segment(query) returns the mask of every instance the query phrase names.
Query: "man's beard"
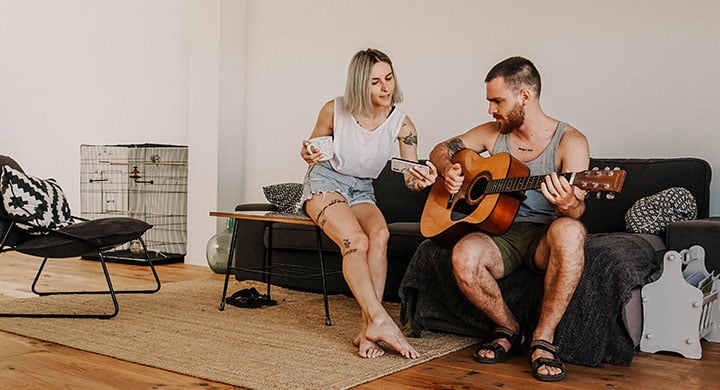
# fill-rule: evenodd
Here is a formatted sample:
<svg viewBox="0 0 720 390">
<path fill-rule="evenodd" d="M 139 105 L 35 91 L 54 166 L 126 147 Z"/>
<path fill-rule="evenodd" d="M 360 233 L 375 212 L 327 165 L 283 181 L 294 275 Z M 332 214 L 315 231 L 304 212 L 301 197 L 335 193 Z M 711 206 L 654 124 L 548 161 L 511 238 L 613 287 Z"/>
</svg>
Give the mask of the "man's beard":
<svg viewBox="0 0 720 390">
<path fill-rule="evenodd" d="M 499 130 L 501 134 L 507 134 L 513 131 L 521 126 L 524 122 L 524 108 L 520 104 L 516 104 L 510 112 L 505 116 L 505 120 L 501 121 L 498 121 Z"/>
</svg>

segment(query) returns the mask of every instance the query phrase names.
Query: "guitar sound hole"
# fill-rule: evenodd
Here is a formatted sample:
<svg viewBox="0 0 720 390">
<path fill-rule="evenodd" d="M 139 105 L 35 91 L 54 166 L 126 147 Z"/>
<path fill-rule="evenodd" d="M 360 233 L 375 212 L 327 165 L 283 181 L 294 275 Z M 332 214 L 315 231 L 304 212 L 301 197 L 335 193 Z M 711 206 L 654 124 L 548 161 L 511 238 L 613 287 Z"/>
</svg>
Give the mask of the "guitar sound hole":
<svg viewBox="0 0 720 390">
<path fill-rule="evenodd" d="M 479 177 L 476 181 L 472 183 L 467 194 L 468 200 L 474 203 L 480 200 L 485 194 L 486 189 L 488 184 L 488 180 L 483 177 Z"/>
</svg>

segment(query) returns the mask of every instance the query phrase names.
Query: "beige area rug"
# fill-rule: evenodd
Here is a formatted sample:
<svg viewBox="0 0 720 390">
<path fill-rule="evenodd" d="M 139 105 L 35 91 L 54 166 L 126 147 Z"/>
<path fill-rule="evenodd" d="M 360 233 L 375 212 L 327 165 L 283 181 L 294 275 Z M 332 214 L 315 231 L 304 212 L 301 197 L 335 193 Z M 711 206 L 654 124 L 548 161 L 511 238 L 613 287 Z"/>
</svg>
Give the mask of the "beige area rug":
<svg viewBox="0 0 720 390">
<path fill-rule="evenodd" d="M 222 281 L 203 280 L 164 284 L 160 292 L 149 295 L 119 295 L 120 314 L 111 320 L 79 319 L 34 319 L 0 318 L 0 329 L 6 331 L 121 359 L 218 382 L 256 389 L 333 389 L 348 388 L 392 373 L 469 346 L 477 340 L 451 335 L 430 333 L 409 340 L 422 355 L 420 359 L 405 359 L 392 351 L 377 359 L 359 358 L 351 341 L 359 329 L 359 308 L 353 299 L 342 295 L 330 296 L 330 312 L 333 326 L 325 326 L 322 295 L 294 291 L 272 286 L 272 298 L 278 301 L 277 306 L 254 309 L 243 309 L 228 305 L 223 312 L 218 310 L 222 287 Z M 19 310 L 23 307 L 41 311 L 45 304 L 49 307 L 90 309 L 109 305 L 109 296 L 50 296 L 2 301 L 3 311 Z M 230 284 L 229 293 L 248 287 L 255 287 L 264 293 L 264 285 L 256 282 L 234 282 Z M 388 311 L 398 319 L 399 304 L 387 304 Z"/>
</svg>

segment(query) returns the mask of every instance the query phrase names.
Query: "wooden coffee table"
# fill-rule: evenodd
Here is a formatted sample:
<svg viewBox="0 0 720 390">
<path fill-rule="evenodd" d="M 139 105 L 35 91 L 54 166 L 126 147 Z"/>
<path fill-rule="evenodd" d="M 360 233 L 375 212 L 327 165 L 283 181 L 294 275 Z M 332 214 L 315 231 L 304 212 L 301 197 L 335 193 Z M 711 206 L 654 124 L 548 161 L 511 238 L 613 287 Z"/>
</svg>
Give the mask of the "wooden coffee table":
<svg viewBox="0 0 720 390">
<path fill-rule="evenodd" d="M 231 218 L 235 220 L 229 251 L 224 285 L 219 309 L 224 311 L 230 275 L 232 271 L 238 270 L 266 275 L 267 289 L 267 296 L 270 300 L 270 293 L 271 279 L 273 275 L 291 278 L 311 278 L 320 277 L 322 281 L 323 294 L 325 313 L 325 323 L 328 327 L 332 324 L 330 318 L 326 282 L 326 275 L 342 273 L 339 271 L 326 272 L 323 255 L 321 229 L 308 217 L 297 214 L 284 213 L 273 211 L 232 211 L 228 212 L 214 211 L 208 214 L 215 217 Z M 274 223 L 284 223 L 313 226 L 315 227 L 319 267 L 309 267 L 287 264 L 272 264 L 272 245 L 273 227 Z M 239 226 L 237 220 L 251 220 L 264 222 L 268 228 L 268 247 L 265 252 L 264 266 L 255 268 L 244 268 L 234 263 L 235 257 L 235 249 Z M 299 270 L 306 271 L 319 271 L 319 273 L 299 275 Z M 280 271 L 274 273 L 274 268 Z"/>
</svg>

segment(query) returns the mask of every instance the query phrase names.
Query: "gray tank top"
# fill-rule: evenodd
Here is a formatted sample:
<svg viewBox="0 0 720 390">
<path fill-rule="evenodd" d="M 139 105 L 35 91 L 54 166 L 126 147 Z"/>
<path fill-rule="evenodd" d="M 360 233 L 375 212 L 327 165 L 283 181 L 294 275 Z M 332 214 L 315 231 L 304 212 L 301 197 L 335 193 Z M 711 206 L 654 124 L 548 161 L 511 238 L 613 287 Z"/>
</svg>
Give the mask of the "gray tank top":
<svg viewBox="0 0 720 390">
<path fill-rule="evenodd" d="M 525 191 L 526 199 L 522 202 L 514 221 L 517 222 L 530 222 L 548 224 L 556 218 L 555 211 L 555 207 L 546 200 L 539 189 Z M 550 142 L 544 150 L 541 155 L 525 164 L 529 168 L 531 176 L 535 176 L 546 175 L 552 172 L 558 172 L 557 161 L 556 157 L 558 146 L 567 125 L 565 122 L 559 122 L 554 135 Z M 512 155 L 508 143 L 508 134 L 501 134 L 498 138 L 493 148 L 492 154 L 497 154 L 503 152 L 507 152 Z"/>
</svg>

